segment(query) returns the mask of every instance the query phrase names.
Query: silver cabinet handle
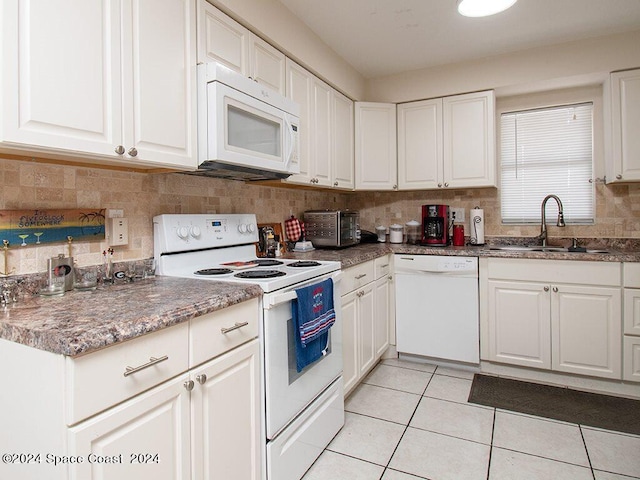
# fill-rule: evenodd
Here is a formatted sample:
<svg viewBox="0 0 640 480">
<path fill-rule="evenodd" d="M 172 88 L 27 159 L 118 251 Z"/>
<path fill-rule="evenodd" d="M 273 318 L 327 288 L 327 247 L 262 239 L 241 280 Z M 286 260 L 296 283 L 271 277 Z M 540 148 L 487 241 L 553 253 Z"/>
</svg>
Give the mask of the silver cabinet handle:
<svg viewBox="0 0 640 480">
<path fill-rule="evenodd" d="M 553 292 L 557 293 L 558 291 L 558 287 L 553 287 Z"/>
<path fill-rule="evenodd" d="M 334 186 L 337 186 L 335 187 L 339 186 L 339 182 L 337 181 L 335 181 L 334 184 Z"/>
<path fill-rule="evenodd" d="M 124 146 L 120 145 L 119 145 L 114 149 L 116 154 L 121 155 L 122 155 L 125 153 L 125 149 Z"/>
<path fill-rule="evenodd" d="M 381 265 L 380 268 L 385 268 L 389 266 L 388 262 L 387 264 Z"/>
<path fill-rule="evenodd" d="M 367 274 L 360 274 L 362 275 L 358 275 L 354 278 L 357 280 L 361 279 L 367 276 Z"/>
<path fill-rule="evenodd" d="M 202 385 L 203 384 L 207 381 L 207 377 L 206 374 L 201 374 L 196 376 L 196 381 L 197 379 L 198 383 Z"/>
<path fill-rule="evenodd" d="M 449 187 L 449 183 L 447 182 L 445 182 L 444 185 L 445 187 Z"/>
<path fill-rule="evenodd" d="M 126 377 L 133 374 L 145 369 L 162 362 L 168 360 L 168 355 L 163 356 L 158 358 L 154 357 L 150 357 L 150 359 L 147 363 L 134 367 L 127 366 L 125 370 L 124 375 Z"/>
<path fill-rule="evenodd" d="M 187 391 L 192 391 L 195 385 L 193 381 L 191 380 L 187 380 L 183 385 Z"/>
<path fill-rule="evenodd" d="M 548 292 L 549 291 L 549 287 L 547 286 L 545 286 L 544 289 L 545 292 Z"/>
<path fill-rule="evenodd" d="M 396 190 L 398 189 L 398 185 L 396 183 L 394 186 L 393 184 L 393 189 Z"/>
<path fill-rule="evenodd" d="M 616 174 L 616 179 L 620 180 L 621 178 L 622 180 L 622 175 L 618 174 L 617 176 Z"/>
<path fill-rule="evenodd" d="M 439 188 L 443 187 L 442 186 L 441 182 L 440 184 L 439 182 L 437 186 L 439 187 L 437 188 Z"/>
<path fill-rule="evenodd" d="M 244 322 L 240 323 L 235 323 L 235 325 L 231 327 L 226 327 L 228 328 L 222 327 L 221 329 L 221 333 L 224 334 L 228 333 L 232 331 L 236 330 L 248 325 L 250 323 L 248 322 Z"/>
<path fill-rule="evenodd" d="M 133 157 L 137 156 L 138 152 L 136 148 L 135 147 L 131 147 L 128 152 L 129 155 Z"/>
<path fill-rule="evenodd" d="M 388 280 L 392 281 L 393 279 L 393 278 L 390 274 L 388 277 Z"/>
</svg>

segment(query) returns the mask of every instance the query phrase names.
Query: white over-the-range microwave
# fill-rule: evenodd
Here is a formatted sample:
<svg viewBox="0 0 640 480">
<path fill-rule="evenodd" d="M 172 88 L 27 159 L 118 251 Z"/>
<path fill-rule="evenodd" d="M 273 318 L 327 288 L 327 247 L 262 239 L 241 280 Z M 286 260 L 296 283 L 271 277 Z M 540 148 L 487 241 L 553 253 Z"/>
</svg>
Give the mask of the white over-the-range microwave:
<svg viewBox="0 0 640 480">
<path fill-rule="evenodd" d="M 256 180 L 285 178 L 300 171 L 298 159 L 299 151 L 298 133 L 300 108 L 298 104 L 278 93 L 218 63 L 212 62 L 198 65 L 198 170 L 189 173 L 245 180 Z"/>
</svg>

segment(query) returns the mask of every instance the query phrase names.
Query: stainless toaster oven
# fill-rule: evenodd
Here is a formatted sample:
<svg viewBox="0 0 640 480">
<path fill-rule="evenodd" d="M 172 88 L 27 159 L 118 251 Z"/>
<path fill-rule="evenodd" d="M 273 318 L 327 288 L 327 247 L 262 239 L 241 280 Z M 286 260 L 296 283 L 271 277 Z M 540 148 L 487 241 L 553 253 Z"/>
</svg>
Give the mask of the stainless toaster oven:
<svg viewBox="0 0 640 480">
<path fill-rule="evenodd" d="M 315 247 L 337 248 L 350 246 L 359 243 L 359 217 L 358 212 L 336 210 L 332 211 L 324 210 L 316 210 L 304 212 L 304 224 L 306 239 L 312 242 Z"/>
</svg>

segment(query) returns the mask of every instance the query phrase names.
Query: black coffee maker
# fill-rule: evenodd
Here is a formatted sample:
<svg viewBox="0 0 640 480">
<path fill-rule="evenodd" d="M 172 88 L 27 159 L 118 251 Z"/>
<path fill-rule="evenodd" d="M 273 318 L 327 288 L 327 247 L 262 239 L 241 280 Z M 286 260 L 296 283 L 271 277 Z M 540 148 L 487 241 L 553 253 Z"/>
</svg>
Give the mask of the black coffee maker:
<svg viewBox="0 0 640 480">
<path fill-rule="evenodd" d="M 434 205 L 422 205 L 422 237 L 421 244 L 428 246 L 445 246 L 449 245 L 449 205 L 436 204 Z"/>
</svg>

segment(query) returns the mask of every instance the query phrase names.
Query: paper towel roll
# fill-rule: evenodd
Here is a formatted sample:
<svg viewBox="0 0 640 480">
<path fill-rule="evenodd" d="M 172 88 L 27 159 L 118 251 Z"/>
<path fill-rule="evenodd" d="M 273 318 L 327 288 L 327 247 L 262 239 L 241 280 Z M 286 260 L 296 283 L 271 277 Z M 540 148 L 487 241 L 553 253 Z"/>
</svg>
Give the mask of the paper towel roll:
<svg viewBox="0 0 640 480">
<path fill-rule="evenodd" d="M 485 241 L 484 236 L 484 210 L 477 207 L 470 210 L 470 244 L 477 245 L 484 245 Z"/>
</svg>

